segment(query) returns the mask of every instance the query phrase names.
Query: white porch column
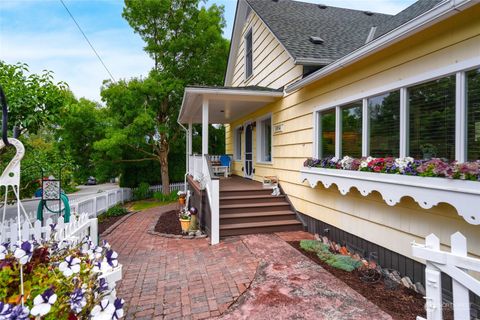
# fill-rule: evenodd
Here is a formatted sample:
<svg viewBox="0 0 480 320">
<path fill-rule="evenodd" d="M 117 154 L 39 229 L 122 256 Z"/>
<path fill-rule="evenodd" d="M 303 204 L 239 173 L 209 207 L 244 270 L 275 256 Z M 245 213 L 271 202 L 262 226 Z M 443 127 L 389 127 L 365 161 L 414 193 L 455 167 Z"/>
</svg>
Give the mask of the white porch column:
<svg viewBox="0 0 480 320">
<path fill-rule="evenodd" d="M 192 155 L 192 134 L 193 126 L 191 122 L 188 125 L 188 138 L 187 136 L 188 146 L 187 144 L 188 155 Z"/>
<path fill-rule="evenodd" d="M 209 141 L 208 137 L 209 111 L 209 102 L 207 98 L 203 97 L 202 108 L 202 157 L 207 154 L 208 154 L 208 145 Z M 206 161 L 204 161 L 203 171 L 202 172 L 204 176 L 207 174 L 208 167 L 206 167 Z"/>
</svg>

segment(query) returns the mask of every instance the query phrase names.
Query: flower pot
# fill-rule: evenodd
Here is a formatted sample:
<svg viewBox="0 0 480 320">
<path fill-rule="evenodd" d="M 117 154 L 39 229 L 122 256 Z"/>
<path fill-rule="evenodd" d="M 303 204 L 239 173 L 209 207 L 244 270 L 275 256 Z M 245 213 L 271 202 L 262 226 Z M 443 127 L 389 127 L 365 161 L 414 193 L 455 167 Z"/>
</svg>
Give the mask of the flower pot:
<svg viewBox="0 0 480 320">
<path fill-rule="evenodd" d="M 182 197 L 181 196 L 178 200 L 180 205 L 185 205 L 186 201 L 186 198 Z"/>
<path fill-rule="evenodd" d="M 189 219 L 179 219 L 181 224 L 182 231 L 186 233 L 187 232 L 188 232 L 190 226 L 191 220 Z"/>
</svg>

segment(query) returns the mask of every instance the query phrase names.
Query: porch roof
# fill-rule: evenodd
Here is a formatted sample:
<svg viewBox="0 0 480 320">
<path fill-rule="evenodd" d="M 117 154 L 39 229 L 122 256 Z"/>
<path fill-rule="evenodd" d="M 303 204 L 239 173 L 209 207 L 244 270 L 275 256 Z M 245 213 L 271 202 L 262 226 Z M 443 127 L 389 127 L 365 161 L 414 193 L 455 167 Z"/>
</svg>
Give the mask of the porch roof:
<svg viewBox="0 0 480 320">
<path fill-rule="evenodd" d="M 178 121 L 181 123 L 202 123 L 202 105 L 204 100 L 208 101 L 208 119 L 210 124 L 226 124 L 249 114 L 283 97 L 283 89 L 276 90 L 269 88 L 255 86 L 243 87 L 210 87 L 190 86 L 185 89 L 182 105 L 179 115 Z"/>
</svg>

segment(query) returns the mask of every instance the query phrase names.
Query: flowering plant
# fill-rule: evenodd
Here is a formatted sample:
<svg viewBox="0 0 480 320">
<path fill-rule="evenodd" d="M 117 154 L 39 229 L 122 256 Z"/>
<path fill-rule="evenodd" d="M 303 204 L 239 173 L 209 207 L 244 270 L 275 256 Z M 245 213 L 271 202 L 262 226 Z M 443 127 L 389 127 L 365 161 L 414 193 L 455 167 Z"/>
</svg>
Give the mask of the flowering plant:
<svg viewBox="0 0 480 320">
<path fill-rule="evenodd" d="M 4 243 L 0 247 L 0 319 L 30 319 L 34 317 L 38 319 L 118 319 L 123 317 L 123 300 L 115 297 L 115 289 L 109 288 L 104 276 L 118 266 L 117 255 L 105 241 L 101 246 L 96 246 L 88 236 L 77 244 L 64 240 L 60 242 L 55 240 L 53 235 L 49 241 L 27 241 L 17 244 Z M 20 268 L 23 268 L 23 278 L 24 296 L 20 294 Z"/>
<path fill-rule="evenodd" d="M 480 181 L 480 160 L 462 163 L 455 162 L 447 162 L 441 159 L 435 158 L 428 160 L 416 160 L 410 157 L 400 158 L 387 157 L 383 158 L 375 158 L 371 157 L 355 158 L 345 156 L 342 160 L 335 157 L 330 157 L 322 159 L 307 159 L 304 163 L 305 167 L 333 168 L 335 169 L 395 174 L 429 177 L 444 177 L 454 179 L 458 179 L 476 181 Z"/>
</svg>

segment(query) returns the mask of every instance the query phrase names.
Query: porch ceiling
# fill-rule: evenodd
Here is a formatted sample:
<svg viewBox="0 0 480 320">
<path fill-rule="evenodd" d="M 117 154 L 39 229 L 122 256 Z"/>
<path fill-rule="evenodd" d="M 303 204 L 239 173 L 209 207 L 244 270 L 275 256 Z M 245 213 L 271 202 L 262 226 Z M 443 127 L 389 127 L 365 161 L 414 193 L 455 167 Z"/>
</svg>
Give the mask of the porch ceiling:
<svg viewBox="0 0 480 320">
<path fill-rule="evenodd" d="M 204 100 L 208 101 L 209 109 L 209 124 L 224 124 L 229 123 L 249 114 L 279 99 L 283 96 L 283 91 L 276 90 L 262 87 L 186 87 L 183 101 L 179 116 L 179 122 L 184 124 L 189 123 L 197 124 L 202 122 L 202 104 Z"/>
</svg>

